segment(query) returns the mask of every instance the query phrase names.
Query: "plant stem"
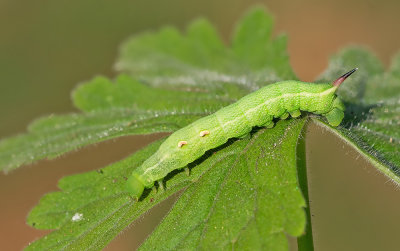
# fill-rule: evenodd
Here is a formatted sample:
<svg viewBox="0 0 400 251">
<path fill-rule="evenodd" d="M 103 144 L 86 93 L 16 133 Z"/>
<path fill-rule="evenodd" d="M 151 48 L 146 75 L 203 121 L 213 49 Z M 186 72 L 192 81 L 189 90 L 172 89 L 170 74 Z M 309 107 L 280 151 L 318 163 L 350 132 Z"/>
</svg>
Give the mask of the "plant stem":
<svg viewBox="0 0 400 251">
<path fill-rule="evenodd" d="M 308 187 L 307 175 L 306 158 L 305 131 L 306 127 L 304 127 L 301 135 L 298 141 L 296 153 L 297 159 L 297 167 L 298 177 L 300 188 L 303 194 L 306 204 L 305 213 L 306 211 L 306 224 L 305 233 L 297 238 L 298 251 L 314 251 L 312 228 L 311 219 L 311 214 L 309 202 Z"/>
</svg>

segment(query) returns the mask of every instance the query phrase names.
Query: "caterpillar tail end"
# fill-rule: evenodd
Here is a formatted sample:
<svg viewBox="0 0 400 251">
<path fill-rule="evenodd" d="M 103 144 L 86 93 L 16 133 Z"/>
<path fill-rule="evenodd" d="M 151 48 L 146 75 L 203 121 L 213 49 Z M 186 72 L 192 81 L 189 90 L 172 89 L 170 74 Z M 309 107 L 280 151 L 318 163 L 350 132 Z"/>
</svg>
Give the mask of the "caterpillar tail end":
<svg viewBox="0 0 400 251">
<path fill-rule="evenodd" d="M 341 110 L 337 108 L 334 108 L 333 110 L 326 114 L 325 115 L 326 119 L 327 117 L 328 122 L 330 125 L 335 127 L 339 125 L 342 121 L 344 117 L 344 112 Z"/>
<path fill-rule="evenodd" d="M 132 175 L 127 181 L 126 184 L 126 189 L 133 198 L 138 201 L 141 196 L 143 193 L 145 187 L 141 181 L 136 177 Z"/>
</svg>

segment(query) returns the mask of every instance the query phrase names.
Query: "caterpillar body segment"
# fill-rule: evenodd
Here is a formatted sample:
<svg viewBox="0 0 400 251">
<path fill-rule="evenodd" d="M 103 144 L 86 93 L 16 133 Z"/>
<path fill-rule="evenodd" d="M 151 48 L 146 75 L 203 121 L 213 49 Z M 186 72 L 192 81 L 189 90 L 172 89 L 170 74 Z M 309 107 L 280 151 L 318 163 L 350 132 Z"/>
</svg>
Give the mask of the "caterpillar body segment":
<svg viewBox="0 0 400 251">
<path fill-rule="evenodd" d="M 295 81 L 284 81 L 271 84 L 245 96 L 238 101 L 194 122 L 170 135 L 160 146 L 158 150 L 139 167 L 133 171 L 132 175 L 127 182 L 127 189 L 133 198 L 139 199 L 143 192 L 144 188 L 150 188 L 154 186 L 154 182 L 163 179 L 167 174 L 176 169 L 180 169 L 202 156 L 206 151 L 217 147 L 227 142 L 228 139 L 241 137 L 247 134 L 256 126 L 263 126 L 269 128 L 274 126 L 274 119 L 285 119 L 290 115 L 297 118 L 304 111 L 325 116 L 331 126 L 338 126 L 344 117 L 344 105 L 335 93 L 340 84 L 352 73 L 357 69 L 353 69 L 339 78 L 331 84 L 318 84 Z"/>
</svg>

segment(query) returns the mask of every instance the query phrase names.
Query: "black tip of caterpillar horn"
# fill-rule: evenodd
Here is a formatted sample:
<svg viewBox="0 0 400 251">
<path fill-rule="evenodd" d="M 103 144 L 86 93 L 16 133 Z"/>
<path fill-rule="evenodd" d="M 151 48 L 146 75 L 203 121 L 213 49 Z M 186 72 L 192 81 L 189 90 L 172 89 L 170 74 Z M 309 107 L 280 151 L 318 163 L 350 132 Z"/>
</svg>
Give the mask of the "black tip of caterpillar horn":
<svg viewBox="0 0 400 251">
<path fill-rule="evenodd" d="M 359 69 L 357 68 L 355 68 L 350 71 L 344 74 L 337 79 L 331 84 L 334 86 L 339 87 L 341 83 L 343 83 L 345 79 L 349 77 L 351 75 L 357 70 Z"/>
</svg>

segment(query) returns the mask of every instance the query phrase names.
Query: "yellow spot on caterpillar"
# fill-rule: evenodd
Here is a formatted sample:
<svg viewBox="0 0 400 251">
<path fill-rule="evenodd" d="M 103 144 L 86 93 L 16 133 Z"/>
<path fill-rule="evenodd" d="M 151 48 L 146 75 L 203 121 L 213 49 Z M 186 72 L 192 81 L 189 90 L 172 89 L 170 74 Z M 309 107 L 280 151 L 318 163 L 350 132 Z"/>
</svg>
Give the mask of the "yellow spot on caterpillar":
<svg viewBox="0 0 400 251">
<path fill-rule="evenodd" d="M 206 135 L 210 134 L 210 132 L 206 130 L 202 131 L 201 131 L 199 135 L 200 137 L 204 137 Z"/>
<path fill-rule="evenodd" d="M 181 141 L 179 142 L 178 143 L 178 147 L 181 148 L 182 146 L 187 144 L 187 141 Z"/>
</svg>

